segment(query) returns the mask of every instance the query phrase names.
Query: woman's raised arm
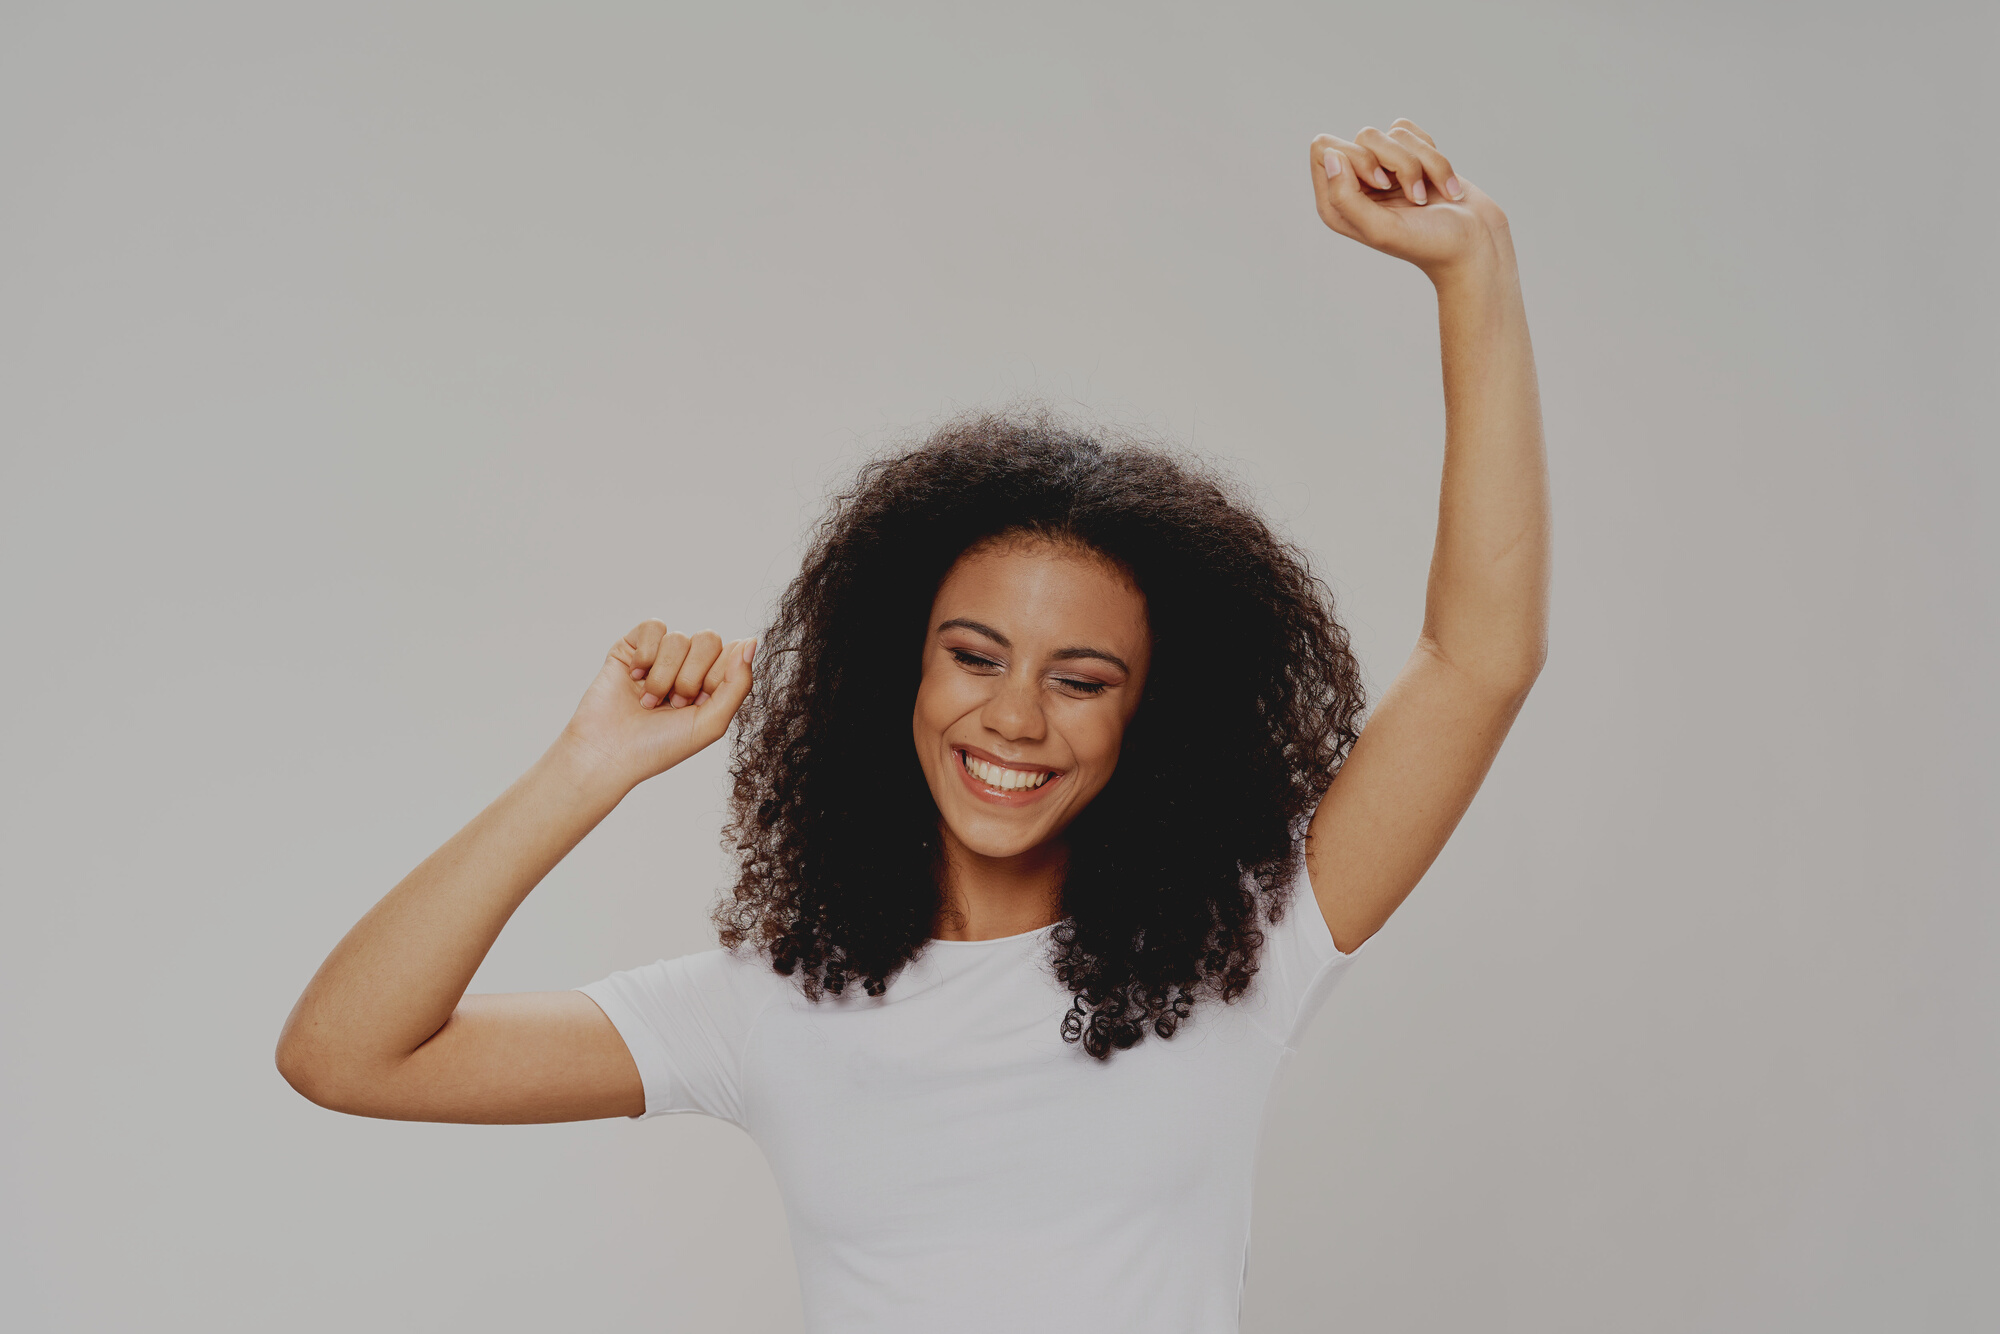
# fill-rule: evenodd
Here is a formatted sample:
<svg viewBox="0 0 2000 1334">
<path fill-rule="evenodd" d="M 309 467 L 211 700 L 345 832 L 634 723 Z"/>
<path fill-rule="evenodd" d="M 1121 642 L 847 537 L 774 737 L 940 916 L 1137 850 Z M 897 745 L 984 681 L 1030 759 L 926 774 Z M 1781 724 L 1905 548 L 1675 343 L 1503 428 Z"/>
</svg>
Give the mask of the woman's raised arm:
<svg viewBox="0 0 2000 1334">
<path fill-rule="evenodd" d="M 464 990 L 510 916 L 545 875 L 638 784 L 719 739 L 750 690 L 753 642 L 728 643 L 706 630 L 690 639 L 655 620 L 642 623 L 615 645 L 561 737 L 522 778 L 404 879 L 341 940 L 306 988 L 286 1022 L 276 1051 L 279 1070 L 304 1097 L 335 1110 L 384 1118 L 468 1122 L 543 1122 L 629 1115 L 644 1110 L 641 1078 L 616 1029 L 580 991 L 464 997 Z"/>
<path fill-rule="evenodd" d="M 1311 168 L 1319 215 L 1334 231 L 1417 266 L 1433 281 L 1438 301 L 1446 415 L 1446 437 L 1438 524 L 1422 633 L 1410 658 L 1378 705 L 1312 821 L 1306 856 L 1311 882 L 1338 947 L 1349 952 L 1380 928 L 1427 871 L 1471 801 L 1545 660 L 1550 552 L 1549 504 L 1537 381 L 1506 215 L 1478 187 L 1461 179 L 1427 134 L 1405 119 L 1387 131 L 1363 129 L 1352 142 L 1321 135 L 1311 146 Z"/>
</svg>

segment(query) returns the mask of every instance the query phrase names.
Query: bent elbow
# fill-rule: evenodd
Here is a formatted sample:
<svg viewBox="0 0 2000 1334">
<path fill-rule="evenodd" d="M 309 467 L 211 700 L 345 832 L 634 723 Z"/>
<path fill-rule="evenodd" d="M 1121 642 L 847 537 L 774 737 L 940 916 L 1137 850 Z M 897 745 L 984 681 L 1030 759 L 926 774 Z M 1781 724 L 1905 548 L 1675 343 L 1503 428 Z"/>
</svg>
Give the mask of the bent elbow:
<svg viewBox="0 0 2000 1334">
<path fill-rule="evenodd" d="M 317 1105 L 328 1106 L 327 1080 L 319 1063 L 315 1062 L 289 1034 L 280 1038 L 275 1054 L 275 1065 L 281 1076 L 299 1094 Z"/>
<path fill-rule="evenodd" d="M 288 1032 L 279 1041 L 275 1054 L 275 1062 L 278 1072 L 297 1093 L 320 1108 L 357 1115 L 356 1082 L 341 1066 L 339 1061 L 323 1052 L 317 1052 Z"/>
<path fill-rule="evenodd" d="M 1537 643 L 1518 660 L 1509 679 L 1514 693 L 1523 698 L 1529 693 L 1547 663 L 1547 644 L 1543 641 Z"/>
<path fill-rule="evenodd" d="M 1467 666 L 1479 679 L 1488 692 L 1509 700 L 1517 706 L 1526 698 L 1544 668 L 1547 658 L 1547 638 L 1540 634 L 1523 634 L 1509 642 L 1495 645 L 1487 652 L 1468 656 Z"/>
</svg>

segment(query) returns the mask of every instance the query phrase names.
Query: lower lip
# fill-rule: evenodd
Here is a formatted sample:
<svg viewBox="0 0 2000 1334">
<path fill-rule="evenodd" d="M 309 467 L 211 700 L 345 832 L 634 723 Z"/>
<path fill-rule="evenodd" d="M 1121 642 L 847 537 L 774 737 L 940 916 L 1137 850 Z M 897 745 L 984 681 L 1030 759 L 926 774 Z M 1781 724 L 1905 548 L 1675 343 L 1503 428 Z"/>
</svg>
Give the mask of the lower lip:
<svg viewBox="0 0 2000 1334">
<path fill-rule="evenodd" d="M 972 775 L 965 765 L 962 751 L 953 750 L 953 764 L 968 790 L 983 801 L 997 805 L 1018 807 L 1030 804 L 1045 795 L 1063 780 L 1064 775 L 1059 773 L 1037 788 L 1005 790 L 991 787 Z"/>
</svg>

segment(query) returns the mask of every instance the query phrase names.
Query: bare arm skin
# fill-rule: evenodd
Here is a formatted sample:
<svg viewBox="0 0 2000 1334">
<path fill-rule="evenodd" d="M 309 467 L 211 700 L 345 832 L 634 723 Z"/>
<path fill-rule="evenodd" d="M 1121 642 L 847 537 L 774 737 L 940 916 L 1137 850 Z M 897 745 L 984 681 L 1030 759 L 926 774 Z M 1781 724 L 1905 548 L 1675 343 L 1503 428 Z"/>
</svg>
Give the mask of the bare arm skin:
<svg viewBox="0 0 2000 1334">
<path fill-rule="evenodd" d="M 1496 204 L 1454 170 L 1422 129 L 1398 119 L 1388 133 L 1366 128 L 1351 142 L 1321 135 L 1311 146 L 1311 168 L 1319 214 L 1332 230 L 1420 267 L 1437 293 L 1446 413 L 1446 439 L 1438 523 L 1422 635 L 1400 674 L 1381 700 L 1311 822 L 1307 853 L 1309 878 L 1338 948 L 1350 952 L 1377 931 L 1420 881 L 1467 809 L 1544 663 L 1550 556 L 1549 504 L 1537 381 L 1507 219 Z"/>
<path fill-rule="evenodd" d="M 614 645 L 564 733 L 522 778 L 400 883 L 343 938 L 308 985 L 284 1026 L 277 1050 L 278 1068 L 299 1093 L 332 1110 L 383 1118 L 462 1122 L 550 1122 L 637 1114 L 645 1104 L 640 1076 L 617 1030 L 588 997 L 575 991 L 465 997 L 464 990 L 508 919 L 545 875 L 638 784 L 719 739 L 749 691 L 754 644 L 744 639 L 725 646 L 711 631 L 690 637 L 648 620 Z"/>
</svg>

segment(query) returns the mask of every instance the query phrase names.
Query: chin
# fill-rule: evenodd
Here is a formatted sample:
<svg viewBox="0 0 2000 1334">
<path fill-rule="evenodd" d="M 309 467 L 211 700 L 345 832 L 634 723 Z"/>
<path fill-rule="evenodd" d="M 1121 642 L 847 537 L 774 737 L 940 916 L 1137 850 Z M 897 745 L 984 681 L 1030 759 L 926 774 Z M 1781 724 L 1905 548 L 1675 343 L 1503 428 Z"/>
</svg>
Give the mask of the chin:
<svg viewBox="0 0 2000 1334">
<path fill-rule="evenodd" d="M 1057 838 L 1060 834 L 995 827 L 989 821 L 961 822 L 946 818 L 947 827 L 960 845 L 978 856 L 995 859 L 1009 859 L 1028 853 Z"/>
</svg>

